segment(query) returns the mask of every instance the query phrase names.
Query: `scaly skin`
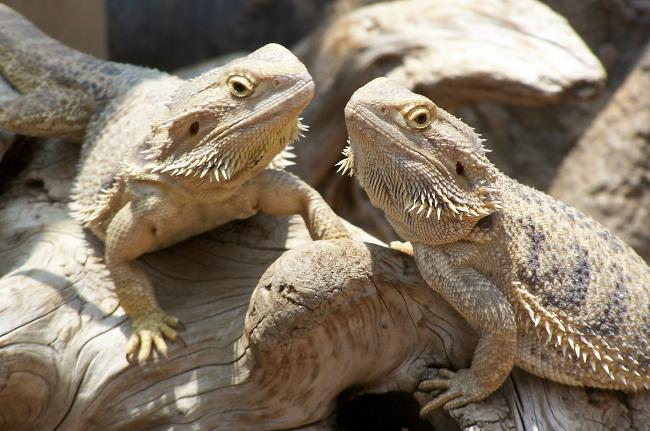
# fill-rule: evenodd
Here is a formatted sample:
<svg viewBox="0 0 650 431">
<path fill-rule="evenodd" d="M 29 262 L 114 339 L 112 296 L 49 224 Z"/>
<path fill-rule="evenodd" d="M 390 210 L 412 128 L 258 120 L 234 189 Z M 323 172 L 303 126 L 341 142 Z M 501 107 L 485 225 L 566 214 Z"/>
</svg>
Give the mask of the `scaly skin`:
<svg viewBox="0 0 650 431">
<path fill-rule="evenodd" d="M 127 358 L 144 362 L 151 356 L 152 346 L 162 355 L 168 354 L 164 337 L 175 340 L 178 319 L 163 312 L 157 302 L 151 285 L 136 259 L 147 252 L 165 247 L 233 220 L 248 218 L 260 211 L 273 215 L 302 214 L 313 239 L 350 238 L 346 228 L 317 192 L 293 175 L 276 168 L 285 164 L 285 147 L 302 133 L 298 116 L 314 95 L 314 84 L 304 65 L 288 50 L 279 45 L 271 44 L 188 82 L 157 71 L 132 66 L 101 61 L 69 49 L 48 38 L 12 10 L 0 4 L 0 70 L 21 95 L 0 106 L 0 128 L 34 136 L 55 136 L 74 139 L 83 137 L 82 155 L 70 205 L 74 217 L 105 242 L 105 261 L 111 273 L 121 305 L 132 321 L 132 335 L 127 347 Z"/>
<path fill-rule="evenodd" d="M 422 381 L 420 389 L 443 391 L 421 411 L 423 416 L 440 407 L 452 409 L 483 399 L 498 389 L 515 365 L 539 376 L 565 384 L 631 391 L 650 389 L 650 269 L 633 250 L 595 221 L 557 200 L 506 177 L 487 160 L 481 139 L 472 129 L 425 98 L 388 79 L 378 78 L 355 92 L 344 111 L 351 140 L 340 169 L 354 173 L 376 207 L 381 208 L 398 234 L 411 243 L 421 275 L 481 334 L 470 369 L 441 370 L 435 379 Z M 409 244 L 397 243 L 394 247 L 409 253 Z"/>
</svg>

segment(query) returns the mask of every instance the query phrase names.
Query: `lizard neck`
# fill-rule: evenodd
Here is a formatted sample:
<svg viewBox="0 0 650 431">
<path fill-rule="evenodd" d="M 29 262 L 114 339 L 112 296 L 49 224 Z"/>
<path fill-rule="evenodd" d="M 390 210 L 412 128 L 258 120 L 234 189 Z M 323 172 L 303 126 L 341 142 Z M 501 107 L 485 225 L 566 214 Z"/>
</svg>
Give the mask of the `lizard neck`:
<svg viewBox="0 0 650 431">
<path fill-rule="evenodd" d="M 495 167 L 490 167 L 490 172 L 485 175 L 484 179 L 478 179 L 467 187 L 472 190 L 481 188 L 489 191 L 490 207 L 476 211 L 470 208 L 455 205 L 441 197 L 428 192 L 427 187 L 418 187 L 404 182 L 404 178 L 410 178 L 408 174 L 392 175 L 385 169 L 375 169 L 374 166 L 385 166 L 380 163 L 372 163 L 358 171 L 358 176 L 365 176 L 365 180 L 361 181 L 373 206 L 383 210 L 389 223 L 400 237 L 413 243 L 422 243 L 430 245 L 441 245 L 471 238 L 477 224 L 482 219 L 498 211 L 504 184 L 504 176 Z"/>
</svg>

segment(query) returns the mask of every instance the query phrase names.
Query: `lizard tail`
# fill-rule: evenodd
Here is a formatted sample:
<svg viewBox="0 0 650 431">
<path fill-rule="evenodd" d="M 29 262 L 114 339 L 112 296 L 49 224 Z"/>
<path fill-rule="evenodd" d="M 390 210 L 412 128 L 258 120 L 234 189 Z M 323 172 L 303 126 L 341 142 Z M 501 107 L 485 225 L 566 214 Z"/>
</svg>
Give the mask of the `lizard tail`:
<svg viewBox="0 0 650 431">
<path fill-rule="evenodd" d="M 74 81 L 75 77 L 71 72 L 79 71 L 80 67 L 74 65 L 81 63 L 86 67 L 101 63 L 101 61 L 70 48 L 49 37 L 18 13 L 6 5 L 0 4 L 0 72 L 16 91 L 23 94 L 45 85 L 63 85 L 65 80 Z"/>
<path fill-rule="evenodd" d="M 134 66 L 104 61 L 70 48 L 47 36 L 26 19 L 6 5 L 0 4 L 0 74 L 10 85 L 15 92 L 0 95 L 0 129 L 31 136 L 54 137 L 76 140 L 81 140 L 94 113 L 101 109 L 103 104 L 125 91 L 136 78 L 146 77 L 147 73 L 133 73 L 134 69 L 147 70 Z"/>
<path fill-rule="evenodd" d="M 98 60 L 67 47 L 44 34 L 27 20 L 8 6 L 0 4 L 0 73 L 14 91 L 1 95 L 0 112 L 0 128 L 25 135 L 44 137 L 57 137 L 75 140 L 81 140 L 94 110 L 94 98 L 84 90 L 82 82 L 83 74 L 79 74 L 80 65 L 91 68 Z"/>
</svg>

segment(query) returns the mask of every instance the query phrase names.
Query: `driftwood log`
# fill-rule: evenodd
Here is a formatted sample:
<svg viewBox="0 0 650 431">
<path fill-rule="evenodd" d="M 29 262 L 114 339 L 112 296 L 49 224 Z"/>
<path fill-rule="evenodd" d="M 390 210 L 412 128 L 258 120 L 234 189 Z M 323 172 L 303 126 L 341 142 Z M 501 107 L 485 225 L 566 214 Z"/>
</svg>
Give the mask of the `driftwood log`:
<svg viewBox="0 0 650 431">
<path fill-rule="evenodd" d="M 183 335 L 187 345 L 175 343 L 168 358 L 143 368 L 128 365 L 123 353 L 131 328 L 118 304 L 101 258 L 102 245 L 66 215 L 67 194 L 78 156 L 78 146 L 55 141 L 20 140 L 0 168 L 0 430 L 242 429 L 380 429 L 362 421 L 356 428 L 344 423 L 347 408 L 374 393 L 394 393 L 425 403 L 428 395 L 416 391 L 417 381 L 441 367 L 467 367 L 477 338 L 465 322 L 420 279 L 412 259 L 388 248 L 356 228 L 356 242 L 311 242 L 299 218 L 284 219 L 261 216 L 227 226 L 142 258 L 163 307 L 182 318 L 187 329 Z M 500 390 L 486 401 L 446 414 L 439 412 L 425 425 L 412 417 L 386 429 L 569 430 L 650 430 L 650 396 L 565 387 L 516 370 Z M 13 143 L 14 137 L 6 134 L 4 142 Z M 597 81 L 582 88 L 598 88 Z"/>
<path fill-rule="evenodd" d="M 424 403 L 428 395 L 416 391 L 418 381 L 441 367 L 463 368 L 470 363 L 476 337 L 466 323 L 420 279 L 412 258 L 385 247 L 356 228 L 356 239 L 369 242 L 311 242 L 301 220 L 259 216 L 223 227 L 142 259 L 164 309 L 179 316 L 187 327 L 183 335 L 186 345 L 175 343 L 168 358 L 144 367 L 128 365 L 123 352 L 131 327 L 118 304 L 101 257 L 102 245 L 67 216 L 66 197 L 78 154 L 77 146 L 56 141 L 35 141 L 21 152 L 28 158 L 11 161 L 22 166 L 21 173 L 5 183 L 0 206 L 0 430 L 34 430 L 219 429 L 232 430 L 291 429 L 330 430 L 336 425 L 337 404 L 372 393 L 399 392 Z M 485 401 L 450 413 L 452 419 L 440 411 L 424 429 L 519 430 L 650 430 L 650 397 L 561 386 L 515 370 L 501 390 Z"/>
<path fill-rule="evenodd" d="M 385 240 L 397 239 L 380 212 L 371 207 L 365 195 L 355 183 L 335 175 L 333 166 L 339 159 L 347 137 L 343 116 L 343 108 L 354 91 L 375 77 L 387 76 L 430 98 L 445 109 L 453 111 L 468 103 L 486 101 L 528 106 L 555 104 L 561 101 L 592 98 L 604 85 L 605 73 L 600 63 L 563 18 L 537 0 L 494 0 L 481 2 L 449 0 L 409 0 L 374 4 L 340 15 L 317 30 L 295 47 L 296 54 L 305 62 L 316 83 L 317 95 L 305 112 L 306 121 L 312 128 L 307 142 L 297 148 L 298 162 L 295 171 L 322 192 L 328 201 L 346 218 Z"/>
</svg>

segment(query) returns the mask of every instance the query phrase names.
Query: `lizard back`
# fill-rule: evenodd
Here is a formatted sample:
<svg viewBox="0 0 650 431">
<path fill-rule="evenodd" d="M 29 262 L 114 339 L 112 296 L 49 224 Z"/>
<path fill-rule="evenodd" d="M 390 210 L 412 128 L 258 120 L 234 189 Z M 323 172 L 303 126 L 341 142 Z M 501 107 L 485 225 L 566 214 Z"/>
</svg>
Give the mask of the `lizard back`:
<svg viewBox="0 0 650 431">
<path fill-rule="evenodd" d="M 650 268 L 629 246 L 590 217 L 547 195 L 503 177 L 502 197 L 505 204 L 500 219 L 511 265 L 510 278 L 514 282 L 513 295 L 524 322 L 535 328 L 540 339 L 554 345 L 573 366 L 588 368 L 595 372 L 594 386 L 625 389 L 628 383 L 636 384 L 640 387 L 649 382 L 646 373 L 650 366 Z"/>
<path fill-rule="evenodd" d="M 101 222 L 106 211 L 117 206 L 111 204 L 115 198 L 119 200 L 123 183 L 120 179 L 120 173 L 131 155 L 150 136 L 152 120 L 162 115 L 167 109 L 165 103 L 170 101 L 172 93 L 177 87 L 180 79 L 161 73 L 158 78 L 141 82 L 107 104 L 105 109 L 89 125 L 83 147 L 77 175 L 72 191 L 72 200 L 70 207 L 75 218 L 87 227 Z"/>
</svg>

